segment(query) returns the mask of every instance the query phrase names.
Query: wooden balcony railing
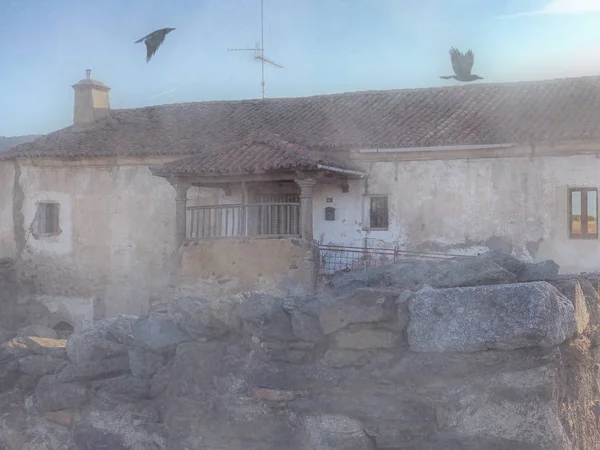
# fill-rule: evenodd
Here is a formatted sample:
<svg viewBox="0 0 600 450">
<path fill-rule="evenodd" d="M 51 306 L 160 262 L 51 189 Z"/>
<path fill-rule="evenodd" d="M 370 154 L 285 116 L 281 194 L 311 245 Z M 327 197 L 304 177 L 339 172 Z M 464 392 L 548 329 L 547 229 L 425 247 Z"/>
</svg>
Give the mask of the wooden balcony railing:
<svg viewBox="0 0 600 450">
<path fill-rule="evenodd" d="M 298 236 L 300 232 L 300 203 L 258 203 L 256 204 L 242 204 L 197 206 L 187 208 L 187 221 L 186 240 L 191 241 L 212 238 L 247 237 L 255 237 Z"/>
</svg>

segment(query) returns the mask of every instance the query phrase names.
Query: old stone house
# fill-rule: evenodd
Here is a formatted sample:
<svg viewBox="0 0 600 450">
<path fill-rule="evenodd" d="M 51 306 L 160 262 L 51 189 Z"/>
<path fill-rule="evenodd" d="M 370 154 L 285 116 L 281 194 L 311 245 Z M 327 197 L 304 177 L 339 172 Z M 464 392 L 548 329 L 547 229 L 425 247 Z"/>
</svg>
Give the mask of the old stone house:
<svg viewBox="0 0 600 450">
<path fill-rule="evenodd" d="M 600 246 L 597 227 L 600 166 L 600 76 L 519 83 L 466 85 L 457 87 L 361 92 L 300 98 L 184 103 L 132 109 L 110 110 L 109 87 L 92 79 L 90 73 L 75 85 L 74 124 L 0 154 L 0 256 L 16 259 L 23 293 L 75 315 L 110 316 L 121 313 L 140 313 L 176 279 L 196 280 L 209 296 L 255 287 L 266 290 L 293 290 L 311 285 L 319 265 L 335 271 L 354 261 L 323 249 L 317 254 L 314 243 L 357 248 L 386 248 L 401 251 L 475 254 L 496 247 L 530 260 L 554 259 L 564 272 L 595 271 L 600 267 Z"/>
</svg>

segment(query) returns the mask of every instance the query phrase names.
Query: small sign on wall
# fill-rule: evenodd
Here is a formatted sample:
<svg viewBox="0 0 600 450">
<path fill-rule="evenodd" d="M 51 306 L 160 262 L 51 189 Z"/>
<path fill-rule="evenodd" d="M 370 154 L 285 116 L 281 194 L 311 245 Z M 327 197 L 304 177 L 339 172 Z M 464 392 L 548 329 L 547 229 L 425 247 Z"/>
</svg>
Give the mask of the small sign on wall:
<svg viewBox="0 0 600 450">
<path fill-rule="evenodd" d="M 327 207 L 326 209 L 325 207 L 325 220 L 328 221 L 334 221 L 335 219 L 335 208 L 331 207 Z"/>
<path fill-rule="evenodd" d="M 333 202 L 333 198 L 328 197 L 327 199 L 326 197 L 326 201 L 327 203 L 331 203 Z"/>
</svg>

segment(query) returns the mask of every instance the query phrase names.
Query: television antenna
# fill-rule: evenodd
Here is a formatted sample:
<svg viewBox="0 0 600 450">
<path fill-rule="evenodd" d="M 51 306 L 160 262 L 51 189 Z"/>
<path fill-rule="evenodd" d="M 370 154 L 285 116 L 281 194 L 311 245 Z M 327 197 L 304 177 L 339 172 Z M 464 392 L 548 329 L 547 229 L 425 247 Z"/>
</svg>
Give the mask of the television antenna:
<svg viewBox="0 0 600 450">
<path fill-rule="evenodd" d="M 261 42 L 259 43 L 257 42 L 254 48 L 240 48 L 226 49 L 229 51 L 249 51 L 254 52 L 253 57 L 254 60 L 258 60 L 261 64 L 261 76 L 262 74 L 261 82 L 262 98 L 264 101 L 265 95 L 265 64 L 267 64 L 277 68 L 283 68 L 283 66 L 265 57 L 264 52 L 264 0 L 261 0 L 260 3 L 261 9 Z"/>
</svg>

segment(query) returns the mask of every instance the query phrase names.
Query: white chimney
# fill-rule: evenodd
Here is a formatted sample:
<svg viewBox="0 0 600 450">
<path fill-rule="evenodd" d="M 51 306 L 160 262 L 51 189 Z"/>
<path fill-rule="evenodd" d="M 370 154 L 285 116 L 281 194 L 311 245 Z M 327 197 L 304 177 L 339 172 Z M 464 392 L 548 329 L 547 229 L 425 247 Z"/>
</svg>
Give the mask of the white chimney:
<svg viewBox="0 0 600 450">
<path fill-rule="evenodd" d="M 108 117 L 110 110 L 109 94 L 110 88 L 101 82 L 91 79 L 91 69 L 86 69 L 86 78 L 81 80 L 72 86 L 75 90 L 74 109 L 74 125 L 79 126 L 83 126 L 91 124 L 97 120 L 103 118 Z"/>
</svg>

